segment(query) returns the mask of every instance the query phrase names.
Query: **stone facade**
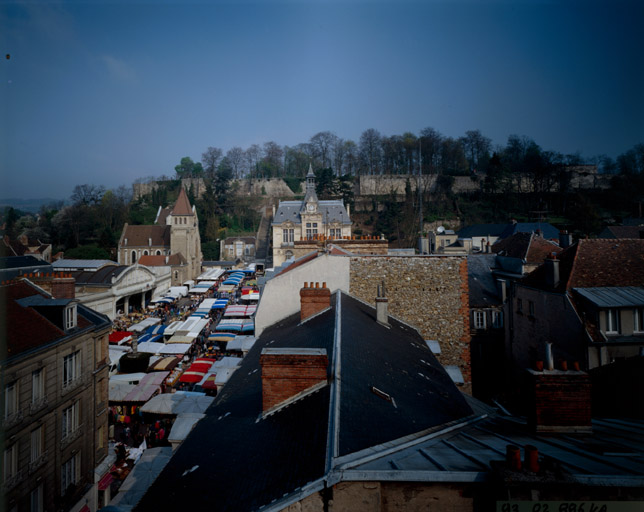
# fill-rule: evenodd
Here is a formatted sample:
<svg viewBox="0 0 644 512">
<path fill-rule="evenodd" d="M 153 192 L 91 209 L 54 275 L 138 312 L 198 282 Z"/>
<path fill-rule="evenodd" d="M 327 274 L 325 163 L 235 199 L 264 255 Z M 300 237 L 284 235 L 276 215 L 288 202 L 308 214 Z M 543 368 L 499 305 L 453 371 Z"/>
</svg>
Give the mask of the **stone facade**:
<svg viewBox="0 0 644 512">
<path fill-rule="evenodd" d="M 471 394 L 470 332 L 467 258 L 463 256 L 435 257 L 352 257 L 350 267 L 350 294 L 374 306 L 377 293 L 377 286 L 384 281 L 389 305 L 389 314 L 417 328 L 425 339 L 439 340 L 442 353 L 437 355 L 439 362 L 445 366 L 449 365 L 458 366 L 465 382 L 462 390 Z"/>
</svg>

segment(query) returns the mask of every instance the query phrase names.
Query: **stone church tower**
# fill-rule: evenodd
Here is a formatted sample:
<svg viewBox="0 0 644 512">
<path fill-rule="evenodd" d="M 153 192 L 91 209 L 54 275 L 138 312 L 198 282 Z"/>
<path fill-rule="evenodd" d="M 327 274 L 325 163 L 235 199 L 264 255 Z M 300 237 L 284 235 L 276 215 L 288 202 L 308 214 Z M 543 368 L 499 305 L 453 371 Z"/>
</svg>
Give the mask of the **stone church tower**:
<svg viewBox="0 0 644 512">
<path fill-rule="evenodd" d="M 187 279 L 193 279 L 201 273 L 202 254 L 198 219 L 195 207 L 191 206 L 184 188 L 182 187 L 178 197 L 171 211 L 166 218 L 166 224 L 170 226 L 170 254 L 182 254 L 186 260 L 187 267 L 186 272 Z"/>
</svg>

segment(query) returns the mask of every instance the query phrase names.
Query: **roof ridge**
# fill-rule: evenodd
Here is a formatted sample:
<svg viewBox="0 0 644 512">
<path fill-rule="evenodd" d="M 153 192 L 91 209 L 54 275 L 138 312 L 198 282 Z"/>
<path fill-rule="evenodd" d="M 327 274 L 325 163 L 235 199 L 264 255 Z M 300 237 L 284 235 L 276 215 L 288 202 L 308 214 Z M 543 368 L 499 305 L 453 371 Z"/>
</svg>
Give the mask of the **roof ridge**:
<svg viewBox="0 0 644 512">
<path fill-rule="evenodd" d="M 571 286 L 571 282 L 575 271 L 579 253 L 581 243 L 585 240 L 581 239 L 574 245 L 574 253 L 573 260 L 568 277 L 564 290 L 565 291 L 569 290 Z"/>
</svg>

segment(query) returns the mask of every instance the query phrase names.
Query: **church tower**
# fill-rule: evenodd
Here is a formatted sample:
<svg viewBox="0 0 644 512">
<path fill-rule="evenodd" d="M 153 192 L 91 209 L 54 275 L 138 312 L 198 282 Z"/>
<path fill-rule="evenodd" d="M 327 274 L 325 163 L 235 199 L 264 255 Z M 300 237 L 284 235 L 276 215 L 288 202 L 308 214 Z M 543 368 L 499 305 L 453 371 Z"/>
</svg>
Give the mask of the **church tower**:
<svg viewBox="0 0 644 512">
<path fill-rule="evenodd" d="M 311 163 L 306 178 L 306 190 L 305 197 L 302 203 L 301 213 L 305 213 L 312 214 L 317 213 L 319 203 L 315 189 L 315 176 L 313 172 Z"/>
<path fill-rule="evenodd" d="M 183 280 L 193 279 L 201 273 L 201 268 L 202 258 L 198 219 L 195 207 L 191 206 L 184 188 L 182 186 L 179 195 L 170 213 L 166 218 L 166 222 L 170 227 L 170 254 L 180 254 L 186 259 L 186 273 Z"/>
</svg>

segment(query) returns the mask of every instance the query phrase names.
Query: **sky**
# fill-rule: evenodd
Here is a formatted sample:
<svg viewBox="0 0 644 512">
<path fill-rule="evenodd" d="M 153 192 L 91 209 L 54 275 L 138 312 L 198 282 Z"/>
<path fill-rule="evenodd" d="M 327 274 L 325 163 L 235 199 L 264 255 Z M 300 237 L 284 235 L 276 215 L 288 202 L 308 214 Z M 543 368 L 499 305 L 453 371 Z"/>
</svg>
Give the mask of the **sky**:
<svg viewBox="0 0 644 512">
<path fill-rule="evenodd" d="M 468 130 L 478 129 L 497 145 L 504 145 L 511 134 L 530 136 L 545 150 L 616 157 L 644 139 L 644 1 L 446 0 L 346 0 L 106 1 L 96 0 L 56 2 L 3 0 L 0 6 L 0 84 L 0 197 L 68 199 L 75 185 L 88 183 L 113 188 L 150 176 L 172 175 L 183 155 L 198 161 L 207 147 L 246 147 L 271 141 L 290 146 L 305 142 L 322 130 L 358 142 L 363 130 L 374 128 L 388 136 L 432 127 L 447 136 L 460 137 Z"/>
</svg>

